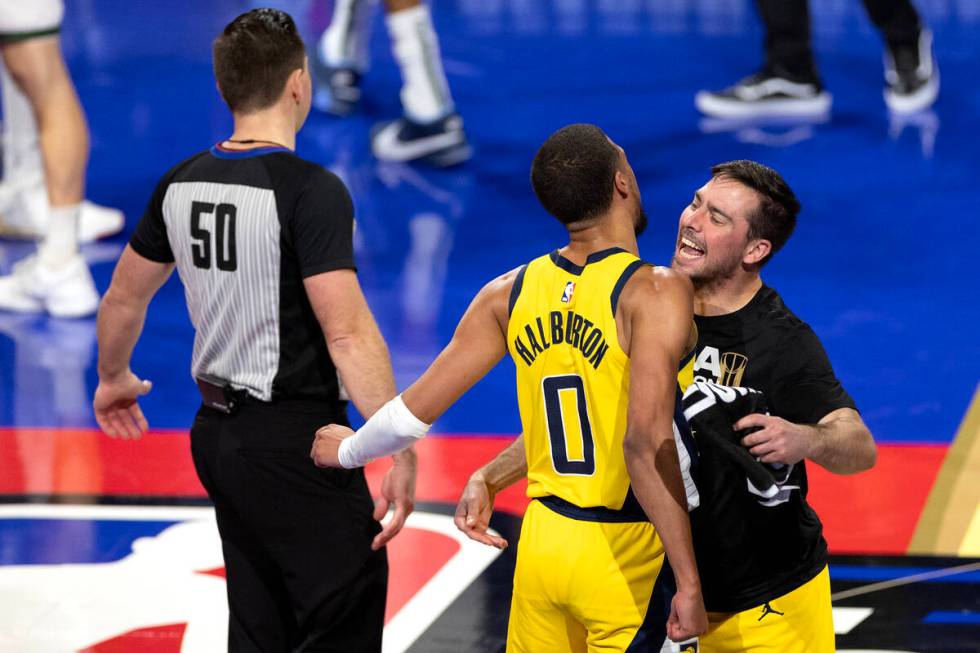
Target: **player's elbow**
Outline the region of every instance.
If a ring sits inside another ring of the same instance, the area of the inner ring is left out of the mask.
[[[859,455],[855,457],[855,460],[857,468],[854,472],[861,472],[869,470],[875,466],[877,462],[877,448],[873,438],[869,430],[865,427],[859,436],[861,439],[861,449]]]
[[[623,444],[623,451],[626,462],[628,466],[637,461],[652,461],[655,457],[656,449],[649,430],[642,428],[633,427],[628,429],[624,437]]]
[[[332,359],[342,358],[360,353],[362,354],[367,350],[372,350],[377,347],[384,347],[384,342],[372,321],[368,319],[362,319],[339,325],[332,325],[324,330],[325,340]]]
[[[102,297],[99,307],[99,316],[110,316],[114,318],[122,316],[128,316],[136,315],[145,310],[148,303],[134,293],[130,292],[123,286],[113,283]]]
[[[836,474],[847,475],[861,473],[874,467],[877,461],[877,448],[869,430],[862,425],[849,434],[850,442],[847,447],[841,450],[836,457],[837,462],[833,464],[824,464],[828,469]]]

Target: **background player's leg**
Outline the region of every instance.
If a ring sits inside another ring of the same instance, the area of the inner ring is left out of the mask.
[[[0,65],[0,85],[2,89],[3,115],[3,178],[0,182],[0,233],[18,237],[38,239],[45,236],[49,215],[48,194],[45,183],[44,170],[33,107],[26,96],[12,79],[4,66]],[[84,199],[80,206],[78,224],[78,241],[84,243],[116,234],[123,229],[125,222],[123,212]]]
[[[88,129],[82,109],[61,55],[58,36],[50,36],[10,44],[4,47],[4,59],[11,76],[30,101],[37,121],[39,138],[50,205],[53,211],[76,210],[83,197],[85,172],[88,156]],[[56,243],[70,254],[77,249],[74,239],[75,222],[64,223],[61,230],[70,233],[63,243]]]
[[[3,45],[4,62],[13,80],[31,102],[37,124],[50,210],[47,228],[36,259],[27,261],[13,277],[0,280],[0,307],[15,310],[46,310],[53,315],[71,317],[89,315],[97,309],[98,297],[90,272],[79,254],[77,233],[79,209],[84,193],[84,179],[88,153],[88,133],[84,115],[63,60],[58,36],[44,36]]]
[[[39,147],[36,121],[32,107],[26,96],[17,86],[4,66],[0,66],[0,84],[2,90],[3,121],[2,126],[3,182],[0,186],[0,210],[3,227],[19,231],[21,216],[10,214],[15,204],[28,190],[39,189],[39,210],[46,208],[47,200],[44,185],[43,164]],[[22,209],[15,213],[25,213]]]
[[[372,136],[372,152],[380,159],[398,161],[421,159],[436,165],[453,165],[469,158],[471,151],[466,139],[461,119],[456,111],[443,68],[439,43],[428,6],[419,0],[385,0],[386,22],[394,53],[400,69],[403,83],[400,95],[404,116],[400,119],[379,127]]]
[[[884,92],[885,102],[891,111],[899,113],[912,113],[926,109],[935,102],[939,91],[939,73],[932,51],[932,33],[923,27],[919,15],[909,0],[864,0],[864,5],[871,19],[881,32],[886,44],[885,59],[886,86]]]
[[[765,67],[771,71],[784,77],[809,81],[818,81],[817,70],[812,51],[810,18],[807,0],[757,0],[757,7],[765,30]]]
[[[370,63],[369,48],[373,12],[378,0],[337,0],[329,26],[318,41],[316,54],[314,58],[317,87],[313,100],[314,106],[323,111],[337,115],[347,115],[353,108],[361,97],[360,82]]]
[[[757,7],[764,26],[765,63],[760,71],[721,91],[700,91],[694,100],[699,110],[706,114],[726,118],[748,118],[765,115],[808,115],[824,113],[830,109],[831,97],[822,87],[812,52],[809,9],[807,0],[757,0]]]

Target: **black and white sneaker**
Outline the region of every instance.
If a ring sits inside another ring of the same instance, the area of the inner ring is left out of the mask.
[[[352,112],[361,98],[361,73],[351,67],[333,67],[322,62],[317,54],[311,54],[310,59],[313,63],[313,75],[314,89],[312,102],[314,107],[321,111],[338,116],[346,116]]]
[[[832,103],[832,96],[824,90],[817,79],[793,79],[764,68],[759,72],[743,79],[734,85],[719,91],[699,91],[695,97],[695,106],[705,115],[720,118],[751,118],[771,116],[811,116],[829,113]]]
[[[373,155],[382,160],[402,162],[418,160],[439,167],[447,167],[461,163],[471,158],[472,152],[464,131],[462,118],[455,112],[430,124],[417,123],[405,117],[378,125],[372,130],[371,145]]]
[[[885,80],[884,99],[889,111],[900,114],[908,114],[920,112],[930,107],[937,98],[940,84],[939,71],[932,52],[932,34],[928,29],[921,29],[916,45],[912,47],[886,48],[885,55]]]

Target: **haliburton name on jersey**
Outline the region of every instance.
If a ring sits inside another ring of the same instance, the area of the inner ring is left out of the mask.
[[[538,355],[554,345],[567,344],[579,350],[594,368],[598,369],[609,347],[602,331],[594,326],[594,322],[573,311],[564,312],[560,311],[551,311],[548,315],[537,317],[534,322],[525,324],[524,329],[527,341],[519,334],[514,341],[514,349],[526,365],[530,367]]]

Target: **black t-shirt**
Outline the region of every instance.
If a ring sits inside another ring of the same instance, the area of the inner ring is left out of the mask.
[[[353,204],[343,181],[320,166],[304,160],[282,147],[231,152],[216,146],[175,166],[162,178],[129,244],[137,254],[157,262],[175,262],[186,292],[188,307],[196,332],[191,373],[211,373],[263,400],[304,398],[338,401],[341,395],[336,369],[329,355],[323,334],[306,293],[304,279],[324,272],[354,268],[353,243]]]
[[[695,551],[707,610],[721,612],[734,612],[748,609],[789,592],[814,577],[827,563],[827,547],[819,518],[806,501],[808,487],[804,462],[794,465],[777,500],[765,500],[750,491],[745,471],[695,433],[699,449],[698,484],[702,504],[691,513]],[[694,316],[699,331],[694,370],[695,379],[760,390],[765,396],[771,414],[795,423],[814,424],[834,410],[856,405],[837,379],[821,343],[810,327],[793,314],[774,290],[764,285],[746,306],[732,314],[710,317]]]

